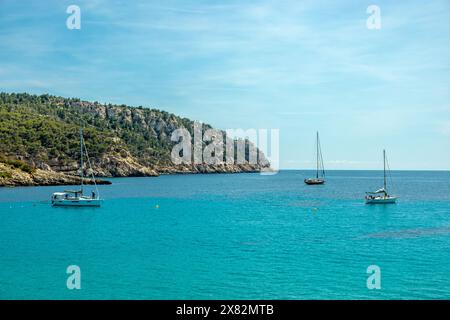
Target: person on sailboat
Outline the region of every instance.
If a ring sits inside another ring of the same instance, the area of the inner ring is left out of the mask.
[[[80,132],[80,164],[79,168],[80,178],[80,189],[73,191],[55,192],[52,196],[52,206],[88,207],[97,207],[101,206],[102,201],[99,197],[99,192],[96,184],[94,175],[90,161],[84,141],[83,134],[83,130],[81,127]],[[95,187],[95,191],[92,191],[92,198],[83,195],[84,178],[84,164],[83,157],[84,153],[86,155],[87,159],[91,172],[90,174],[92,178]]]
[[[381,204],[396,203],[397,197],[395,196],[389,195],[388,191],[387,190],[387,186],[386,165],[387,167],[386,153],[384,149],[383,152],[383,171],[384,181],[383,188],[378,189],[377,191],[371,192],[366,192],[366,204]]]

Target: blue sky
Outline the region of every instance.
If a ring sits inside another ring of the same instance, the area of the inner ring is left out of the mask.
[[[315,131],[320,130],[325,167],[331,169],[380,169],[382,164],[381,151],[386,147],[392,169],[450,169],[450,1],[303,1],[299,0],[275,1],[204,1],[200,0],[164,1],[20,1],[0,0],[0,91],[15,92],[46,93],[97,101],[154,107],[208,123],[219,128],[278,128],[280,132],[280,160],[282,168],[313,168]],[[71,3],[81,7],[81,30],[67,30],[66,25],[66,9]],[[366,28],[367,8],[372,3],[381,8],[381,30],[370,30]]]

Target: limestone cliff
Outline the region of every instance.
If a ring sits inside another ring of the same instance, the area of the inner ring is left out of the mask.
[[[38,95],[0,93],[0,162],[2,157],[10,162],[16,160],[30,167],[24,171],[4,163],[0,168],[0,185],[70,184],[75,182],[79,166],[79,128],[83,125],[85,143],[90,156],[92,167],[96,176],[101,177],[154,176],[162,174],[185,173],[223,173],[256,172],[270,167],[262,152],[258,152],[258,164],[249,164],[250,149],[257,150],[250,141],[245,141],[245,163],[228,165],[222,164],[213,165],[199,164],[175,165],[171,160],[170,154],[175,142],[171,141],[172,131],[183,127],[190,132],[193,138],[193,121],[167,112],[149,108],[107,104],[83,101],[75,98],[65,98],[46,95]],[[211,129],[211,125],[203,125],[203,130]],[[208,143],[203,143],[204,148]]]

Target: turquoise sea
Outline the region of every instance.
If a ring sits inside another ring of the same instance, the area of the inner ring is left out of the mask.
[[[382,183],[382,171],[329,171],[326,186],[306,186],[302,180],[312,172],[300,171],[283,171],[273,176],[249,174],[172,175],[155,178],[128,178],[112,179],[113,185],[100,187],[101,196],[106,200],[101,208],[52,208],[47,201],[52,193],[69,187],[30,187],[0,188],[0,299],[450,299],[450,172],[392,171],[393,192],[401,198],[395,205],[364,205],[364,192],[378,188]],[[368,265],[378,265],[381,269],[381,290],[369,290],[366,286]],[[78,265],[81,270],[81,290],[68,290],[66,268],[70,265]]]

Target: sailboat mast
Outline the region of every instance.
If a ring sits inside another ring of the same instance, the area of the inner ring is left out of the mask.
[[[81,191],[83,194],[83,132],[81,127],[80,130],[80,169],[81,187]]]
[[[385,149],[383,149],[383,155],[384,171],[384,188],[385,192],[387,190],[386,187],[386,158]]]
[[[316,177],[318,180],[319,176],[319,134],[317,130],[316,135],[316,158],[317,162]]]

